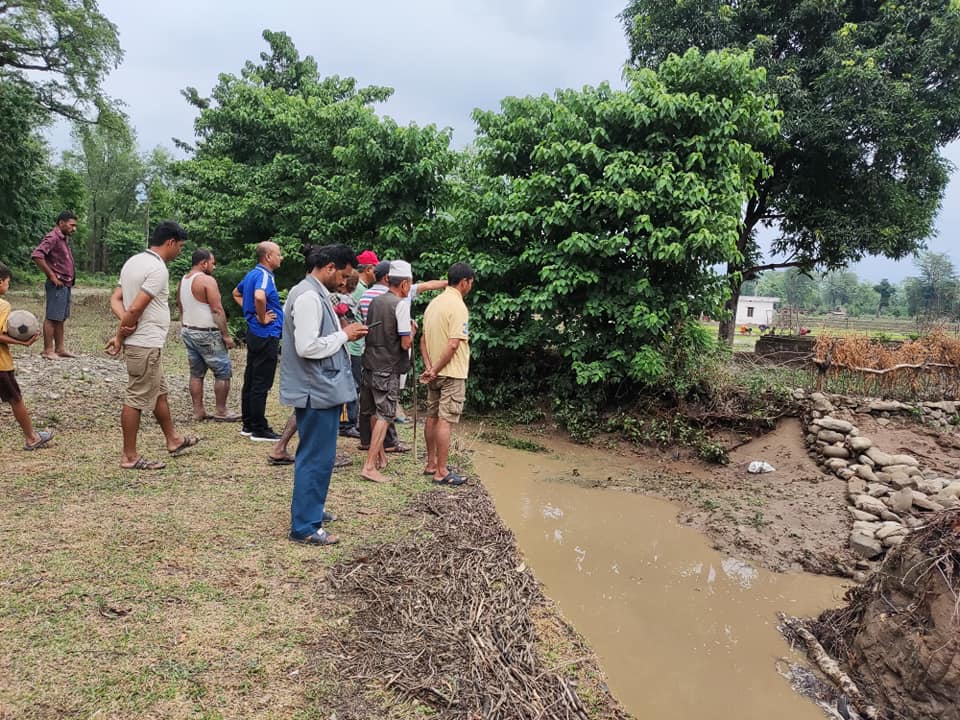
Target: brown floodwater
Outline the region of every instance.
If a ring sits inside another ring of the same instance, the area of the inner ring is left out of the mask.
[[[474,447],[474,462],[504,521],[513,531],[527,563],[563,612],[598,655],[612,692],[636,718],[678,719],[773,718],[777,720],[813,720],[824,717],[817,705],[795,693],[775,668],[779,657],[801,662],[776,629],[776,612],[809,617],[841,603],[845,585],[836,579],[806,574],[774,574],[713,550],[706,536],[677,524],[677,505],[637,493],[605,488],[589,488],[549,479],[571,475],[574,468],[588,481],[592,471],[602,480],[615,471],[628,471],[626,459],[612,459],[609,453],[551,440],[549,454],[532,453],[479,442]]]

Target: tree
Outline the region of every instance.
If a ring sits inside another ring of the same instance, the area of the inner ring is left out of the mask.
[[[960,300],[960,284],[955,266],[946,254],[926,252],[919,255],[915,262],[920,273],[920,277],[908,278],[905,282],[905,291],[907,295],[908,310],[911,315],[923,315],[936,318],[956,316],[958,311],[958,300]]]
[[[28,92],[44,113],[57,115],[73,120],[87,120],[89,113],[112,104],[102,95],[101,84],[108,73],[119,64],[122,56],[116,27],[101,14],[95,0],[8,0],[0,4],[0,79],[11,83]]]
[[[0,79],[0,174],[0,256],[6,263],[13,263],[29,257],[29,252],[47,229],[45,225],[52,222],[45,200],[51,191],[51,178],[47,146],[35,129],[43,119],[30,96],[22,87]]]
[[[884,278],[879,283],[873,286],[874,291],[878,294],[879,298],[877,306],[877,316],[879,317],[884,308],[889,308],[891,299],[895,294],[897,289],[895,285],[891,284],[888,279]]]
[[[631,46],[631,61],[638,66],[657,67],[672,53],[682,53],[689,47],[753,49],[755,65],[767,68],[767,87],[778,95],[784,114],[781,137],[761,148],[774,173],[761,181],[756,195],[745,205],[738,247],[741,256],[727,265],[732,295],[727,308],[735,308],[740,283],[763,270],[784,267],[836,269],[870,254],[901,258],[916,250],[929,235],[948,179],[947,165],[937,150],[960,135],[960,5],[954,0],[916,0],[900,3],[872,0],[802,0],[790,3],[771,0],[630,0],[622,15]],[[771,250],[786,259],[766,264],[760,263],[755,231],[762,224],[779,230]],[[732,323],[722,325],[721,336],[732,339]]]
[[[214,248],[224,263],[236,258],[250,259],[250,245],[270,238],[280,243],[288,255],[299,255],[303,241],[345,242],[355,247],[401,248],[419,253],[444,191],[444,176],[453,163],[449,132],[432,127],[400,126],[376,114],[372,105],[388,98],[393,91],[382,87],[358,87],[353,78],[320,77],[314,58],[300,56],[287,34],[264,31],[270,52],[261,53],[259,65],[248,61],[239,76],[222,74],[209,99],[188,87],[183,94],[199,111],[195,124],[197,136],[193,157],[177,166],[179,204],[193,236]],[[287,279],[300,275],[302,265],[289,261],[282,269]]]
[[[138,195],[145,178],[144,164],[138,153],[134,134],[123,117],[115,117],[108,123],[77,126],[74,135],[77,150],[65,156],[68,164],[83,180],[88,204],[86,210],[87,240],[83,255],[85,269],[97,272],[117,271],[128,256],[144,246],[144,232]]]
[[[795,268],[791,268],[785,271],[765,271],[760,277],[758,283],[758,291],[761,295],[780,297],[784,306],[810,309],[816,305],[819,289],[817,281]]]
[[[821,294],[824,304],[830,311],[849,305],[856,295],[858,282],[855,273],[840,271],[831,271],[824,275],[821,281]]]
[[[619,386],[628,388],[662,383],[669,372],[662,348],[667,336],[704,312],[714,313],[723,302],[724,282],[713,267],[736,256],[739,210],[767,169],[752,143],[769,141],[778,131],[774,99],[762,91],[762,71],[752,70],[747,54],[691,52],[665,61],[657,70],[629,70],[625,92],[601,86],[559,91],[553,96],[505,98],[499,112],[474,111],[478,132],[475,174],[470,172],[470,157],[454,192],[464,203],[455,210],[459,234],[425,259],[469,259],[478,271],[477,299],[472,305],[471,348],[478,348],[478,374],[503,382],[504,377],[530,377],[534,384],[558,397],[584,396],[574,385],[589,385],[594,399]]]

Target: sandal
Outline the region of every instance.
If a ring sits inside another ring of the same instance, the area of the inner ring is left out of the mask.
[[[53,437],[53,431],[38,431],[39,440],[34,443],[25,443],[24,448],[23,449],[27,451],[33,451],[44,447]]]
[[[278,458],[272,456],[268,456],[267,460],[269,465],[276,466],[283,466],[292,465],[295,463],[295,459],[289,456]]]
[[[411,451],[412,447],[401,442],[396,445],[384,448],[384,452],[389,453],[405,453]]]
[[[166,467],[164,462],[147,460],[145,457],[141,456],[131,465],[120,465],[121,469],[132,470],[144,470],[151,471],[160,470]]]
[[[200,439],[196,436],[190,435],[185,435],[181,444],[176,448],[172,450],[168,450],[169,454],[174,457],[179,456],[185,450],[198,444]]]
[[[337,516],[334,514],[324,510],[322,514],[322,523],[328,523],[333,522],[337,520]]]
[[[443,479],[432,481],[436,484],[443,485],[459,486],[465,484],[467,479],[452,471],[450,471]]]
[[[308,545],[331,545],[339,543],[339,538],[332,535],[324,529],[318,529],[313,533],[303,538],[298,538],[290,534],[289,539],[293,542]]]
[[[231,413],[224,416],[216,415],[207,415],[202,419],[210,421],[224,423],[230,423],[239,422],[242,418],[241,414]]]

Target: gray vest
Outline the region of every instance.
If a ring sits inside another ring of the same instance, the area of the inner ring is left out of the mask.
[[[406,373],[410,366],[410,353],[401,346],[396,315],[396,308],[403,299],[389,291],[371,300],[367,314],[367,325],[380,324],[371,328],[365,339],[365,348],[362,359],[363,369],[376,372],[389,372],[399,375]]]
[[[294,338],[294,329],[296,322],[294,303],[302,294],[310,292],[317,293],[321,297],[322,315],[318,338],[340,331],[340,324],[330,303],[328,291],[312,275],[308,275],[289,292],[284,310],[283,336],[285,340],[280,363],[280,400],[283,405],[300,408],[327,409],[336,407],[356,399],[356,389],[349,356],[344,345],[334,355],[320,360],[303,358],[297,355]]]

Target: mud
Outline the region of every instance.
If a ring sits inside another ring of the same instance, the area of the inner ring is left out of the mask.
[[[851,521],[845,507],[846,484],[837,478],[823,474],[806,452],[800,420],[789,418],[781,420],[774,431],[732,449],[728,466],[709,464],[695,457],[690,449],[638,447],[606,438],[590,446],[573,445],[546,431],[514,434],[536,441],[555,454],[562,449],[570,465],[537,475],[589,487],[617,487],[680,502],[679,522],[704,533],[715,549],[778,572],[805,570],[824,574],[851,575],[856,562],[846,546]],[[754,476],[745,470],[751,460],[766,460],[776,471]]]

